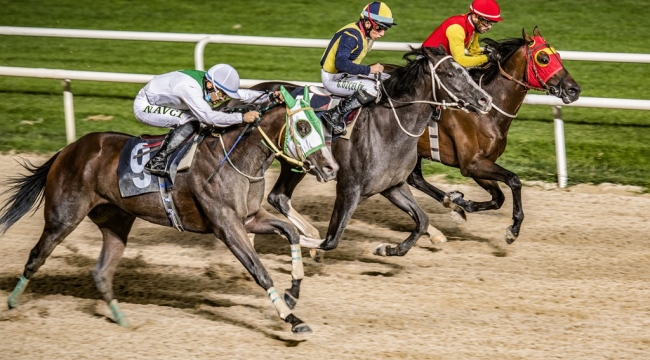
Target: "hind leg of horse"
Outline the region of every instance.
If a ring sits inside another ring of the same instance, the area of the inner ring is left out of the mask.
[[[87,204],[66,203],[65,206],[46,206],[44,213],[45,222],[44,229],[37,243],[30,252],[29,258],[25,266],[23,274],[18,283],[8,298],[7,302],[10,309],[18,307],[20,302],[20,298],[26,287],[29,281],[40,268],[58,245],[74,230],[87,214],[88,208]]]
[[[506,242],[510,244],[515,241],[519,234],[521,225],[524,218],[521,196],[521,182],[517,175],[506,169],[487,159],[483,159],[474,163],[471,167],[471,171],[464,172],[463,175],[472,177],[477,183],[492,195],[492,200],[485,202],[479,202],[467,201],[460,199],[453,200],[467,211],[472,212],[497,209],[501,207],[505,200],[504,196],[498,185],[497,181],[503,182],[511,189],[513,198],[513,224],[506,231]]]
[[[420,237],[427,232],[431,237],[431,242],[435,244],[444,243],[447,239],[440,231],[429,224],[429,217],[421,208],[417,203],[406,183],[401,184],[390,188],[380,193],[385,197],[393,204],[412,217],[417,226],[408,238],[395,247],[392,247],[386,244],[382,244],[376,250],[374,254],[388,256],[401,256],[405,255]]]
[[[241,223],[241,219],[230,210],[221,208],[219,212],[219,218],[212,220],[215,236],[223,241],[233,254],[249,272],[259,286],[261,286],[268,294],[280,318],[286,322],[292,324],[292,333],[303,334],[307,334],[312,332],[309,326],[292,313],[284,300],[279,296],[271,278],[259,258],[248,238],[246,230]],[[227,226],[221,226],[218,224],[224,224]]]
[[[245,224],[246,231],[258,234],[271,234],[273,233],[281,235],[287,238],[290,244],[291,249],[292,269],[291,273],[292,277],[292,284],[291,288],[285,290],[284,299],[290,309],[294,309],[299,298],[301,280],[304,278],[304,273],[302,257],[302,253],[300,245],[300,236],[296,228],[290,224],[281,220],[270,214],[261,207],[253,219]]]
[[[115,206],[106,205],[97,207],[90,212],[89,216],[94,223],[98,226],[102,233],[103,237],[103,244],[99,259],[93,271],[93,277],[97,288],[106,302],[109,306],[113,315],[113,320],[122,327],[129,327],[130,323],[121,311],[117,299],[115,299],[113,289],[113,278],[118,263],[122,257],[127,241],[128,236],[136,217],[127,213]]]
[[[281,162],[281,172],[273,188],[267,198],[267,202],[285,216],[306,236],[312,239],[316,239],[320,242],[320,235],[317,229],[299,214],[291,205],[291,199],[293,192],[302,179],[305,177],[305,173],[297,173],[292,171],[292,167],[284,162]]]
[[[462,207],[451,201],[449,194],[448,194],[429,183],[425,180],[422,174],[421,164],[422,158],[418,156],[416,165],[414,169],[409,175],[406,182],[411,186],[423,192],[433,198],[444,206],[451,209],[451,217],[457,222],[463,222],[467,221],[465,212]]]

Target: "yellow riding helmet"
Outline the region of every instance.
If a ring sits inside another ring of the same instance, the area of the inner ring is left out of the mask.
[[[362,19],[377,23],[387,28],[389,28],[394,25],[397,25],[393,20],[392,12],[386,4],[382,2],[372,2],[367,5],[362,11],[360,15]]]

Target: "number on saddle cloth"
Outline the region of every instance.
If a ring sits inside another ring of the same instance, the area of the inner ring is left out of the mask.
[[[156,151],[150,152],[148,145],[160,142],[160,138],[151,138],[131,137],[125,144],[120,155],[118,166],[118,180],[121,196],[126,197],[134,196],[151,192],[155,192],[159,191],[159,186],[156,175],[153,175],[144,169],[144,165],[158,152]],[[174,179],[181,161],[192,145],[197,139],[185,142],[169,156],[169,171],[171,179]],[[169,181],[169,186],[172,187],[173,181]]]

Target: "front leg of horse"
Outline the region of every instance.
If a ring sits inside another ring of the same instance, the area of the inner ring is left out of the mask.
[[[291,199],[293,192],[302,179],[305,177],[305,173],[297,173],[293,171],[291,166],[281,161],[281,169],[280,174],[273,188],[267,198],[268,203],[281,213],[304,234],[309,240],[318,239],[320,243],[320,235],[317,229],[312,225],[299,213],[291,206]]]
[[[522,208],[521,193],[521,182],[517,175],[507,170],[503,169],[505,172],[504,183],[509,186],[512,191],[513,199],[513,224],[506,229],[505,238],[507,243],[510,244],[515,241],[519,234],[521,225],[523,221],[524,216]],[[500,209],[506,199],[498,184],[496,181],[477,178],[473,179],[492,196],[492,200],[489,202],[489,206],[483,206],[487,203],[472,203],[473,207],[478,211],[496,209]]]
[[[408,238],[395,247],[385,244],[381,244],[375,251],[375,255],[390,256],[404,256],[423,234],[429,234],[431,243],[440,244],[446,242],[447,240],[444,234],[429,224],[429,217],[421,208],[417,203],[406,183],[403,183],[386,190],[380,193],[392,203],[400,209],[405,212],[415,221],[416,225],[415,229]]]
[[[471,168],[476,169],[467,175],[470,176],[493,197],[489,202],[477,202],[467,201],[465,209],[470,212],[498,209],[502,206],[505,200],[505,196],[499,187],[497,181],[503,182],[511,189],[513,197],[513,224],[506,230],[505,239],[508,244],[513,243],[519,235],[520,230],[524,217],[521,195],[521,182],[517,175],[506,169],[487,159],[483,160],[474,164]]]
[[[267,293],[280,318],[286,322],[292,324],[292,332],[298,334],[308,334],[312,332],[311,328],[300,319],[294,315],[289,307],[286,303],[280,296],[274,286],[271,278],[248,239],[247,232],[240,221],[238,225],[237,216],[223,216],[217,221],[213,221],[214,231],[216,237],[222,239],[229,249],[247,270],[254,279],[258,285],[262,287]],[[227,224],[221,228],[214,224]]]
[[[522,185],[520,180],[516,174],[512,173],[512,176],[508,180],[507,184],[511,188],[513,197],[513,223],[506,231],[506,242],[509,244],[513,243],[519,235],[521,227],[524,217],[521,193],[521,189]]]
[[[301,281],[304,277],[304,272],[301,247],[299,243],[300,239],[300,235],[295,227],[288,223],[280,220],[262,208],[255,215],[255,216],[247,221],[245,225],[246,231],[250,233],[261,234],[277,234],[286,237],[290,244],[291,251],[292,271],[291,269],[292,283],[291,288],[285,289],[284,299],[290,309],[294,309],[299,298]]]
[[[471,200],[466,200],[463,193],[458,191],[447,192],[445,201],[451,203],[455,206],[460,207],[466,211],[471,213],[489,210],[496,210],[501,208],[505,200],[505,197],[502,191],[501,191],[497,182],[493,180],[482,179],[472,176],[476,183],[480,185],[484,189],[491,195],[491,199],[488,201],[484,201],[480,202]]]
[[[429,183],[423,178],[421,167],[421,162],[422,158],[418,156],[418,159],[415,167],[409,175],[406,182],[411,186],[425,193],[446,207],[451,209],[451,215],[454,220],[459,223],[466,221],[465,211],[458,205],[451,200],[450,195],[453,193],[448,194]],[[459,193],[462,197],[463,194]]]
[[[327,251],[335,249],[338,245],[346,226],[359,203],[360,195],[359,189],[355,186],[349,186],[339,182],[337,185],[337,195],[325,240],[321,243],[319,247],[310,252],[311,257],[318,262],[322,262],[324,257],[323,251]]]

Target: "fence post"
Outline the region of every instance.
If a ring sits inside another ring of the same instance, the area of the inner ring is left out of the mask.
[[[554,120],[555,137],[556,153],[558,184],[559,188],[565,188],[567,185],[568,173],[567,175],[566,152],[565,147],[564,124],[562,119],[561,110],[561,106],[553,106]]]
[[[74,113],[73,102],[73,96],[71,90],[71,84],[69,79],[65,79],[63,82],[63,92],[64,110],[66,133],[66,138],[68,145],[76,140],[75,127]]]

